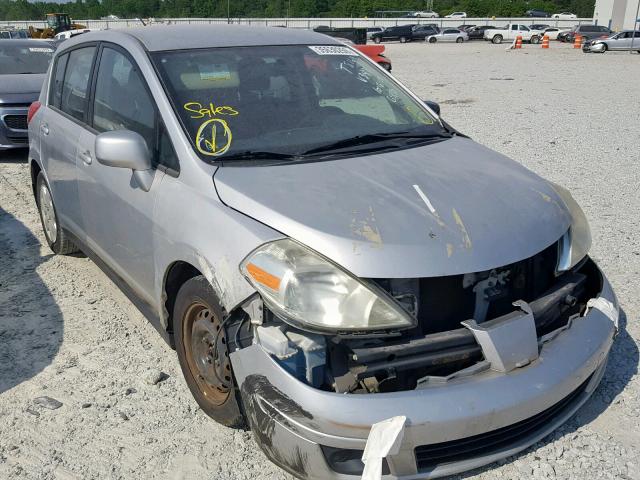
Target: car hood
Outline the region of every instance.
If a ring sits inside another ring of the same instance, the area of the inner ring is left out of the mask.
[[[36,100],[39,96],[46,74],[10,74],[8,75],[0,75],[0,103],[30,103]]]
[[[435,144],[393,152],[333,160],[270,166],[222,167],[215,172],[214,181],[221,200],[229,206],[310,247],[360,277],[377,278],[399,278],[439,276],[484,271],[530,257],[557,241],[570,226],[570,215],[565,205],[549,183],[514,161],[468,139],[455,137]]]

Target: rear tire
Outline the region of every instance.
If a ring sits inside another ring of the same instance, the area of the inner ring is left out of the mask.
[[[378,44],[381,43],[381,38],[379,37],[375,37],[374,39],[374,43]]]
[[[456,43],[463,43],[464,41],[465,40],[461,37],[459,37],[456,39]]]
[[[399,40],[400,42],[401,43],[407,43],[407,38],[403,36],[402,37],[401,36]]]
[[[223,311],[218,298],[210,284],[204,276],[197,276],[184,283],[178,292],[173,314],[176,349],[183,374],[189,388],[198,404],[206,414],[222,425],[233,428],[242,428],[246,423],[242,412],[240,398],[233,373],[227,348],[226,332]]]
[[[493,44],[501,44],[503,39],[502,35],[495,35],[491,40]]]
[[[35,197],[38,210],[46,240],[50,248],[55,254],[64,255],[72,254],[78,251],[78,247],[69,239],[65,232],[60,226],[56,209],[50,189],[42,172],[37,176]]]
[[[540,40],[538,36],[532,36],[530,40],[530,43],[533,44],[539,44]]]

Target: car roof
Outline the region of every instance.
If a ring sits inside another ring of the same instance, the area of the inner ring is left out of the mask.
[[[160,51],[203,48],[243,46],[286,45],[326,44],[340,44],[340,42],[328,36],[308,30],[276,27],[265,27],[218,24],[195,25],[190,23],[181,25],[159,25],[121,29],[105,30],[85,33],[73,37],[64,44],[69,46],[90,41],[116,41],[123,36],[134,37],[149,51]]]

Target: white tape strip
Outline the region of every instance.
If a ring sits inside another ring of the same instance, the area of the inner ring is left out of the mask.
[[[404,428],[406,420],[406,416],[396,416],[374,424],[371,428],[363,454],[362,459],[365,465],[362,477],[362,480],[380,480],[382,475],[382,459],[390,455],[394,455],[398,453],[404,434]]]
[[[591,298],[587,303],[587,309],[585,315],[588,313],[591,308],[596,308],[608,317],[614,324],[617,331],[618,327],[619,317],[619,313],[618,309],[614,306],[612,302],[602,297],[595,298]]]

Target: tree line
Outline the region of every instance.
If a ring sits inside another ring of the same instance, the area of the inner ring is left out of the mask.
[[[391,10],[401,10],[414,11],[426,9],[427,2],[423,0],[100,0],[77,0],[66,3],[44,2],[33,2],[25,0],[0,0],[0,20],[43,20],[46,13],[62,12],[70,14],[73,19],[98,19],[111,15],[121,18],[132,18],[207,17],[224,18],[228,15],[233,18],[247,17],[374,17],[376,11]],[[538,9],[553,13],[567,11],[574,13],[581,17],[592,17],[596,0],[434,0],[432,8],[442,16],[455,11],[466,11],[469,17],[514,16],[522,16],[527,9]]]

